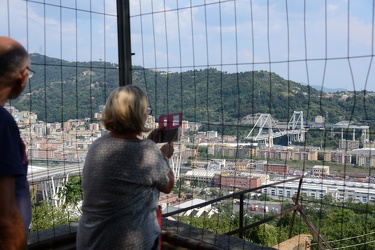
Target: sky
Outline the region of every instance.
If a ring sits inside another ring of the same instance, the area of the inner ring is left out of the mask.
[[[375,71],[372,61],[374,46],[374,0],[267,0],[130,0],[131,18],[131,43],[133,55],[132,60],[133,64],[163,71],[181,72],[188,70],[212,67],[229,73],[256,70],[265,70],[275,72],[284,78],[303,84],[327,88],[337,88],[360,91],[364,89],[375,91]],[[0,0],[0,34],[13,37],[18,40],[32,53],[38,53],[70,61],[96,61],[100,59],[116,63],[118,61],[117,36],[116,0]]]

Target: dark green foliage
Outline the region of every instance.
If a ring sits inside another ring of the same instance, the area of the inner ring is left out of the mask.
[[[30,231],[33,232],[58,226],[67,224],[73,221],[78,221],[80,216],[72,210],[65,207],[56,207],[52,205],[44,199],[41,203],[32,207],[32,220],[30,228]]]
[[[315,116],[320,115],[327,118],[327,122],[333,123],[343,119],[355,121],[368,120],[374,129],[375,109],[371,108],[375,103],[375,97],[367,94],[365,98],[364,92],[355,92],[356,96],[340,99],[341,95],[334,95],[326,98],[324,93],[305,85],[283,79],[276,74],[265,71],[230,73],[219,71],[213,68],[187,71],[179,73],[169,73],[145,69],[138,66],[133,66],[133,84],[141,86],[147,93],[156,118],[162,114],[169,113],[182,112],[185,120],[201,122],[204,130],[216,130],[221,134],[230,134],[236,136],[240,139],[247,135],[252,126],[241,123],[242,119],[249,114],[264,113],[269,113],[276,119],[282,122],[288,122],[294,111],[303,111],[305,121],[313,121]],[[25,92],[16,100],[11,103],[20,110],[28,110],[37,113],[39,120],[51,122],[57,121],[61,122],[71,119],[93,118],[94,113],[99,111],[98,107],[105,104],[106,99],[111,91],[119,85],[117,64],[102,62],[69,62],[47,57],[37,54],[31,54],[32,67],[36,72]],[[335,146],[332,142],[319,139],[313,140],[317,136],[312,136],[309,140],[314,144],[330,146]]]
[[[375,217],[373,212],[375,208],[375,204],[367,204],[348,202],[344,203],[336,202],[335,203],[332,196],[327,196],[320,200],[302,196],[300,202],[302,208],[309,219],[314,225],[322,236],[329,242],[333,248],[338,248],[347,246],[356,245],[354,249],[374,249],[375,245]],[[280,218],[250,229],[243,233],[244,239],[249,241],[267,246],[273,246],[288,239],[292,221],[292,213],[288,213]],[[239,213],[232,213],[232,204],[229,202],[224,202],[216,206],[220,213],[210,218],[203,216],[198,218],[194,217],[179,217],[180,220],[198,228],[203,228],[215,233],[224,234],[229,232],[238,228],[239,222]],[[295,219],[293,230],[293,236],[301,234],[312,234],[301,216],[297,213]],[[273,216],[272,211],[268,214],[255,214],[249,211],[245,210],[244,225],[249,225],[264,219],[264,217]],[[281,206],[283,211],[294,205],[289,201],[284,201]],[[316,242],[313,241],[313,245],[312,249],[318,249]]]
[[[71,176],[69,180],[65,185],[65,187],[62,191],[61,195],[65,196],[66,201],[65,199],[66,204],[77,206],[77,205],[83,198],[83,192],[81,184],[82,182],[82,177],[80,176]]]
[[[30,82],[23,94],[16,100],[11,103],[20,110],[28,110],[36,113],[39,120],[50,122],[63,122],[72,119],[93,118],[94,113],[99,112],[98,105],[104,105],[106,99],[111,90],[118,86],[118,68],[110,63],[98,62],[84,63],[69,62],[47,57],[37,54],[31,54],[32,67],[36,72]]]
[[[65,203],[60,207],[52,206],[50,201],[44,200],[38,204],[34,204],[32,208],[32,220],[31,231],[37,231],[62,225],[67,224],[70,222],[79,220],[81,214],[81,210],[79,204],[83,197],[82,193],[81,180],[81,176],[72,176],[69,180],[65,185],[63,190],[59,193],[59,197],[63,199],[65,198]]]

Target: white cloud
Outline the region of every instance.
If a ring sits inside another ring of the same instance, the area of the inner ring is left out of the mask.
[[[330,4],[328,4],[327,7],[327,11],[331,13],[335,13],[338,9],[339,8],[338,5]]]
[[[134,64],[141,65],[144,61],[146,67],[155,67],[155,55],[158,67],[179,67],[181,61],[183,67],[221,63],[230,65],[225,67],[227,71],[236,70],[235,63],[240,63],[251,70],[253,61],[257,63],[256,68],[269,69],[269,59],[279,64],[272,64],[271,69],[287,78],[288,64],[291,79],[300,83],[321,84],[324,77],[326,87],[353,86],[364,86],[368,67],[368,60],[352,60],[352,67],[355,84],[350,82],[351,75],[337,73],[342,70],[349,71],[348,61],[331,60],[327,64],[326,75],[323,74],[327,45],[327,60],[338,57],[343,58],[348,57],[348,43],[350,56],[370,56],[372,47],[372,8],[364,8],[366,1],[350,1],[350,11],[348,15],[348,0],[329,0],[325,6],[325,0],[303,1],[256,0],[218,1],[193,0],[193,6],[189,9],[190,1],[178,0],[157,1],[147,0],[130,0],[131,11],[132,51],[137,54],[133,58]],[[69,8],[77,7],[86,11],[58,8],[33,2],[18,0],[7,1],[0,0],[0,34],[12,36],[23,43],[32,52],[46,53],[50,56],[71,60],[97,60],[102,54],[108,60],[117,61],[117,33],[116,0],[92,1],[88,0],[72,1],[62,1]],[[368,89],[374,89],[375,84],[367,84]],[[290,63],[279,63],[291,59]],[[371,70],[370,81],[374,78]],[[305,59],[313,60],[305,64]],[[107,15],[97,14],[105,11]],[[310,77],[307,78],[306,66]],[[324,20],[327,12],[327,24]],[[47,4],[55,1],[46,0]],[[204,8],[203,3],[209,3]],[[90,15],[89,10],[95,11]],[[350,21],[348,30],[348,16]],[[325,31],[327,27],[327,38]]]

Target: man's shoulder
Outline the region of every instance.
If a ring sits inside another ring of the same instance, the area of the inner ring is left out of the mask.
[[[0,121],[9,121],[13,122],[14,120],[13,116],[7,111],[4,107],[0,106]]]

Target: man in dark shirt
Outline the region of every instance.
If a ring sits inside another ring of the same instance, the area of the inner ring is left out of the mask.
[[[24,89],[33,73],[29,68],[30,62],[28,54],[24,47],[16,41],[10,38],[0,36],[0,249],[25,249],[28,228],[31,220],[31,202],[27,177],[27,172],[28,162],[25,150],[25,146],[20,136],[19,130],[14,119],[4,107],[7,100],[17,98]]]

